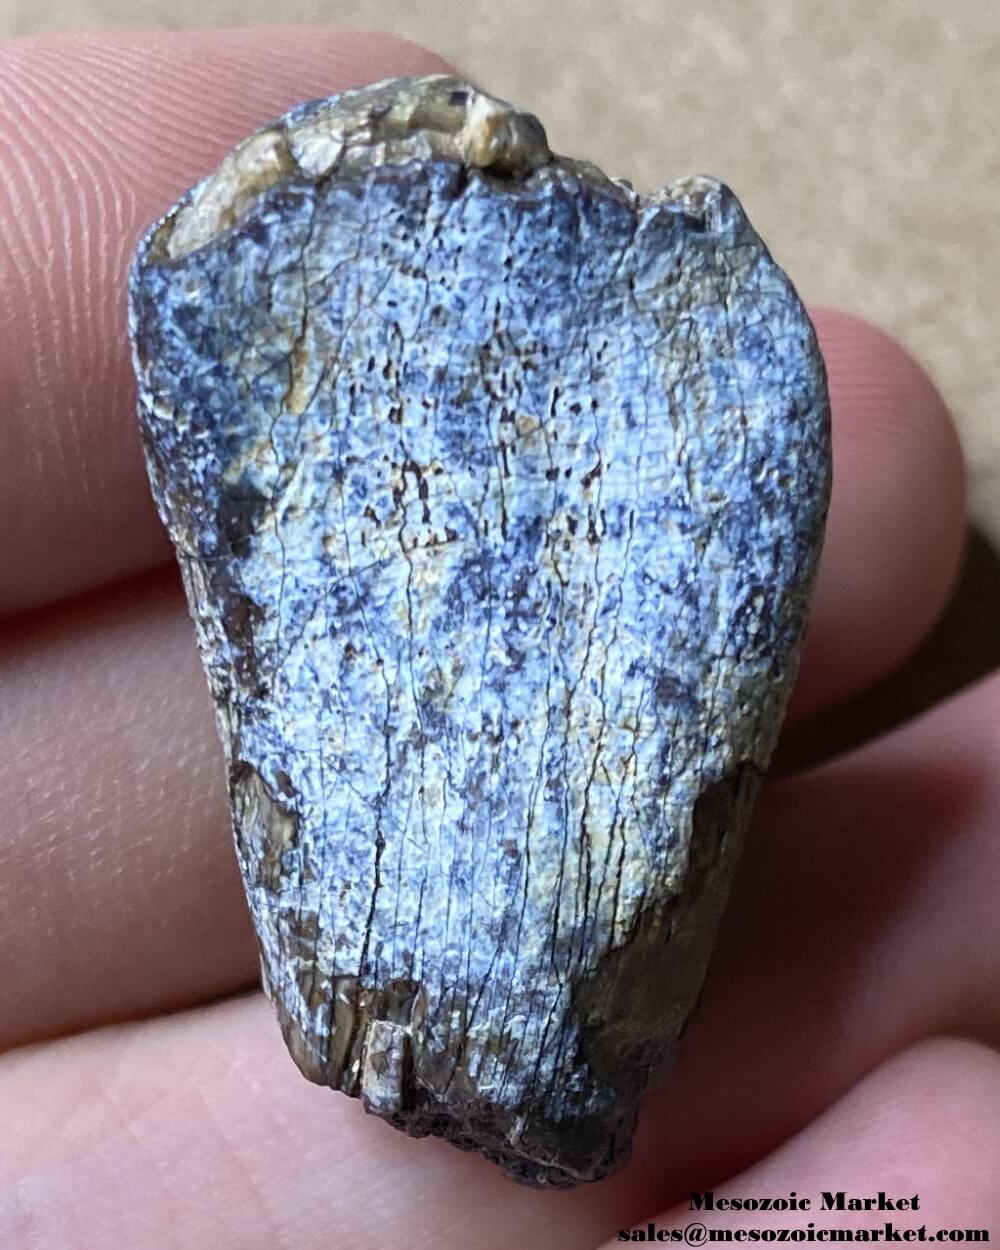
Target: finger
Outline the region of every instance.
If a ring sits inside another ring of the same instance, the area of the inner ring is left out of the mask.
[[[835,311],[817,311],[815,319],[829,375],[833,422],[834,481],[826,536],[799,679],[788,714],[791,723],[847,697],[893,669],[917,646],[943,608],[958,570],[965,530],[965,477],[961,451],[951,418],[927,375],[892,339],[859,319]]]
[[[444,63],[424,49],[384,35],[311,28],[270,28],[244,31],[128,31],[36,37],[0,42],[0,210],[5,245],[0,249],[0,357],[4,362],[4,418],[0,426],[0,462],[9,467],[0,481],[0,530],[5,536],[0,593],[0,612],[42,603],[157,564],[168,557],[167,544],[153,510],[143,469],[134,411],[135,398],[126,338],[124,297],[127,266],[137,237],[188,185],[211,170],[228,149],[253,128],[301,100],[395,74],[441,72]]]
[[[0,666],[5,712],[0,724],[0,797],[5,815],[0,850],[0,1048],[114,1019],[205,1000],[253,981],[258,974],[255,949],[229,832],[224,766],[176,575],[170,571],[131,581],[113,594],[79,600],[72,610],[10,624]]]
[[[945,607],[929,633],[912,654],[890,674],[834,706],[822,709],[814,716],[796,720],[792,730],[782,736],[772,767],[772,775],[799,772],[876,738],[1000,668],[1000,560],[982,534],[970,526],[955,586]]]
[[[646,1215],[637,1226],[645,1230],[650,1219],[656,1230],[684,1230],[696,1223],[709,1230],[798,1229],[806,1240],[811,1225],[818,1229],[877,1229],[883,1241],[887,1224],[897,1231],[914,1230],[909,1240],[918,1240],[920,1227],[927,1229],[926,1241],[934,1241],[939,1230],[981,1228],[989,1232],[1000,1216],[1000,1059],[995,1051],[971,1041],[941,1038],[917,1046],[887,1062],[797,1137],[728,1182],[715,1184],[705,1175],[691,1191],[675,1186],[677,1206],[659,1216]],[[764,1198],[789,1200],[794,1194],[799,1210],[760,1210]],[[879,1192],[898,1209],[877,1210]],[[757,1199],[758,1209],[747,1209],[747,1200]],[[842,1194],[844,1210],[836,1208]]]
[[[253,998],[17,1052],[0,1063],[0,1102],[8,1111],[10,1128],[0,1143],[0,1220],[7,1219],[8,1242],[40,1250],[125,1244],[167,1248],[180,1227],[198,1244],[245,1250],[288,1244],[307,1250],[352,1240],[367,1247],[518,1247],[556,1250],[595,1245],[642,1214],[713,1183],[708,1170],[690,1188],[658,1157],[649,1134],[637,1143],[634,1161],[615,1179],[568,1193],[514,1189],[492,1164],[436,1140],[414,1142],[365,1114],[357,1103],[305,1083],[281,1049],[269,1008]],[[875,1073],[801,1136],[727,1188],[729,1193],[816,1193],[829,1189],[865,1194],[874,1189],[920,1194],[926,1214],[946,1225],[960,1213],[992,1217],[994,1211],[969,1199],[996,1198],[994,1181],[1000,1157],[1000,1062],[994,1052],[970,1042],[946,1041],[919,1046]],[[643,1109],[646,1119],[668,1120],[670,1103],[654,1094]]]
[[[403,1245],[438,1250],[516,1246],[561,1250],[594,1244],[625,1219],[638,1200],[627,1177],[567,1194],[517,1188],[487,1161],[436,1140],[414,1141],[364,1113],[358,1102],[307,1083],[287,1058],[269,1006],[256,997],[12,1053],[0,1062],[0,1104],[5,1110],[5,1132],[0,1137],[0,1233],[0,1244],[78,1250],[115,1245],[174,1250],[177,1229],[184,1229],[187,1244],[222,1250],[263,1250],[293,1244],[299,1250],[353,1244],[372,1250]]]

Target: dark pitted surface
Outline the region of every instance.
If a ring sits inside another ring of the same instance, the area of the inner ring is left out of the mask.
[[[489,1155],[521,1179],[561,1185],[603,1176],[626,1156],[638,1098],[685,1024],[703,977],[752,798],[773,747],[794,672],[825,518],[829,481],[828,409],[823,366],[806,312],[723,184],[691,177],[644,198],[589,165],[551,155],[538,121],[452,77],[387,82],[303,106],[249,139],[145,235],[132,268],[130,312],[143,432],[156,501],[176,543],[229,764],[236,837],[268,987],[298,1066],[411,1133],[434,1132]]]

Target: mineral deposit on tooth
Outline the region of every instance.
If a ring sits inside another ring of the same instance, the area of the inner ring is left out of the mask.
[[[449,76],[389,81],[302,106],[250,137],[144,235],[130,277],[130,320],[144,440],[155,499],[176,546],[226,755],[238,854],[260,945],[264,979],[294,1059],[308,1078],[360,1098],[370,1111],[412,1134],[438,1133],[534,1183],[570,1184],[603,1176],[626,1157],[640,1094],[673,1048],[699,992],[753,796],[771,753],[795,670],[828,500],[828,395],[813,329],[797,297],[724,184],[692,176],[644,198],[587,163],[552,155],[536,119]]]

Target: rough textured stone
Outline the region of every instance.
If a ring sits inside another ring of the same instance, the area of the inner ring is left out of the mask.
[[[143,433],[154,494],[177,549],[227,758],[238,852],[261,949],[264,980],[296,1062],[309,1078],[361,1097],[368,1109],[413,1134],[435,1133],[487,1154],[520,1179],[563,1185],[603,1176],[626,1156],[638,1098],[680,1034],[699,991],[753,795],[773,747],[794,672],[825,517],[829,479],[828,410],[823,366],[805,310],[725,185],[694,176],[644,198],[586,163],[551,155],[538,121],[449,77],[388,82],[302,106],[255,134],[145,234],[130,274],[130,316]]]

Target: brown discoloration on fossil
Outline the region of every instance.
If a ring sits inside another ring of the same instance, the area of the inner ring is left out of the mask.
[[[282,883],[283,857],[298,847],[298,815],[278,800],[258,772],[245,761],[237,760],[231,770],[231,801],[239,837],[239,845],[244,857],[244,870],[249,880],[264,889],[274,891]]]
[[[164,244],[165,256],[174,261],[203,245],[220,232],[233,226],[262,192],[293,175],[297,168],[284,133],[279,129],[268,129],[255,134],[237,147],[222,163],[212,177],[204,182],[192,199],[174,218],[172,231]]]

